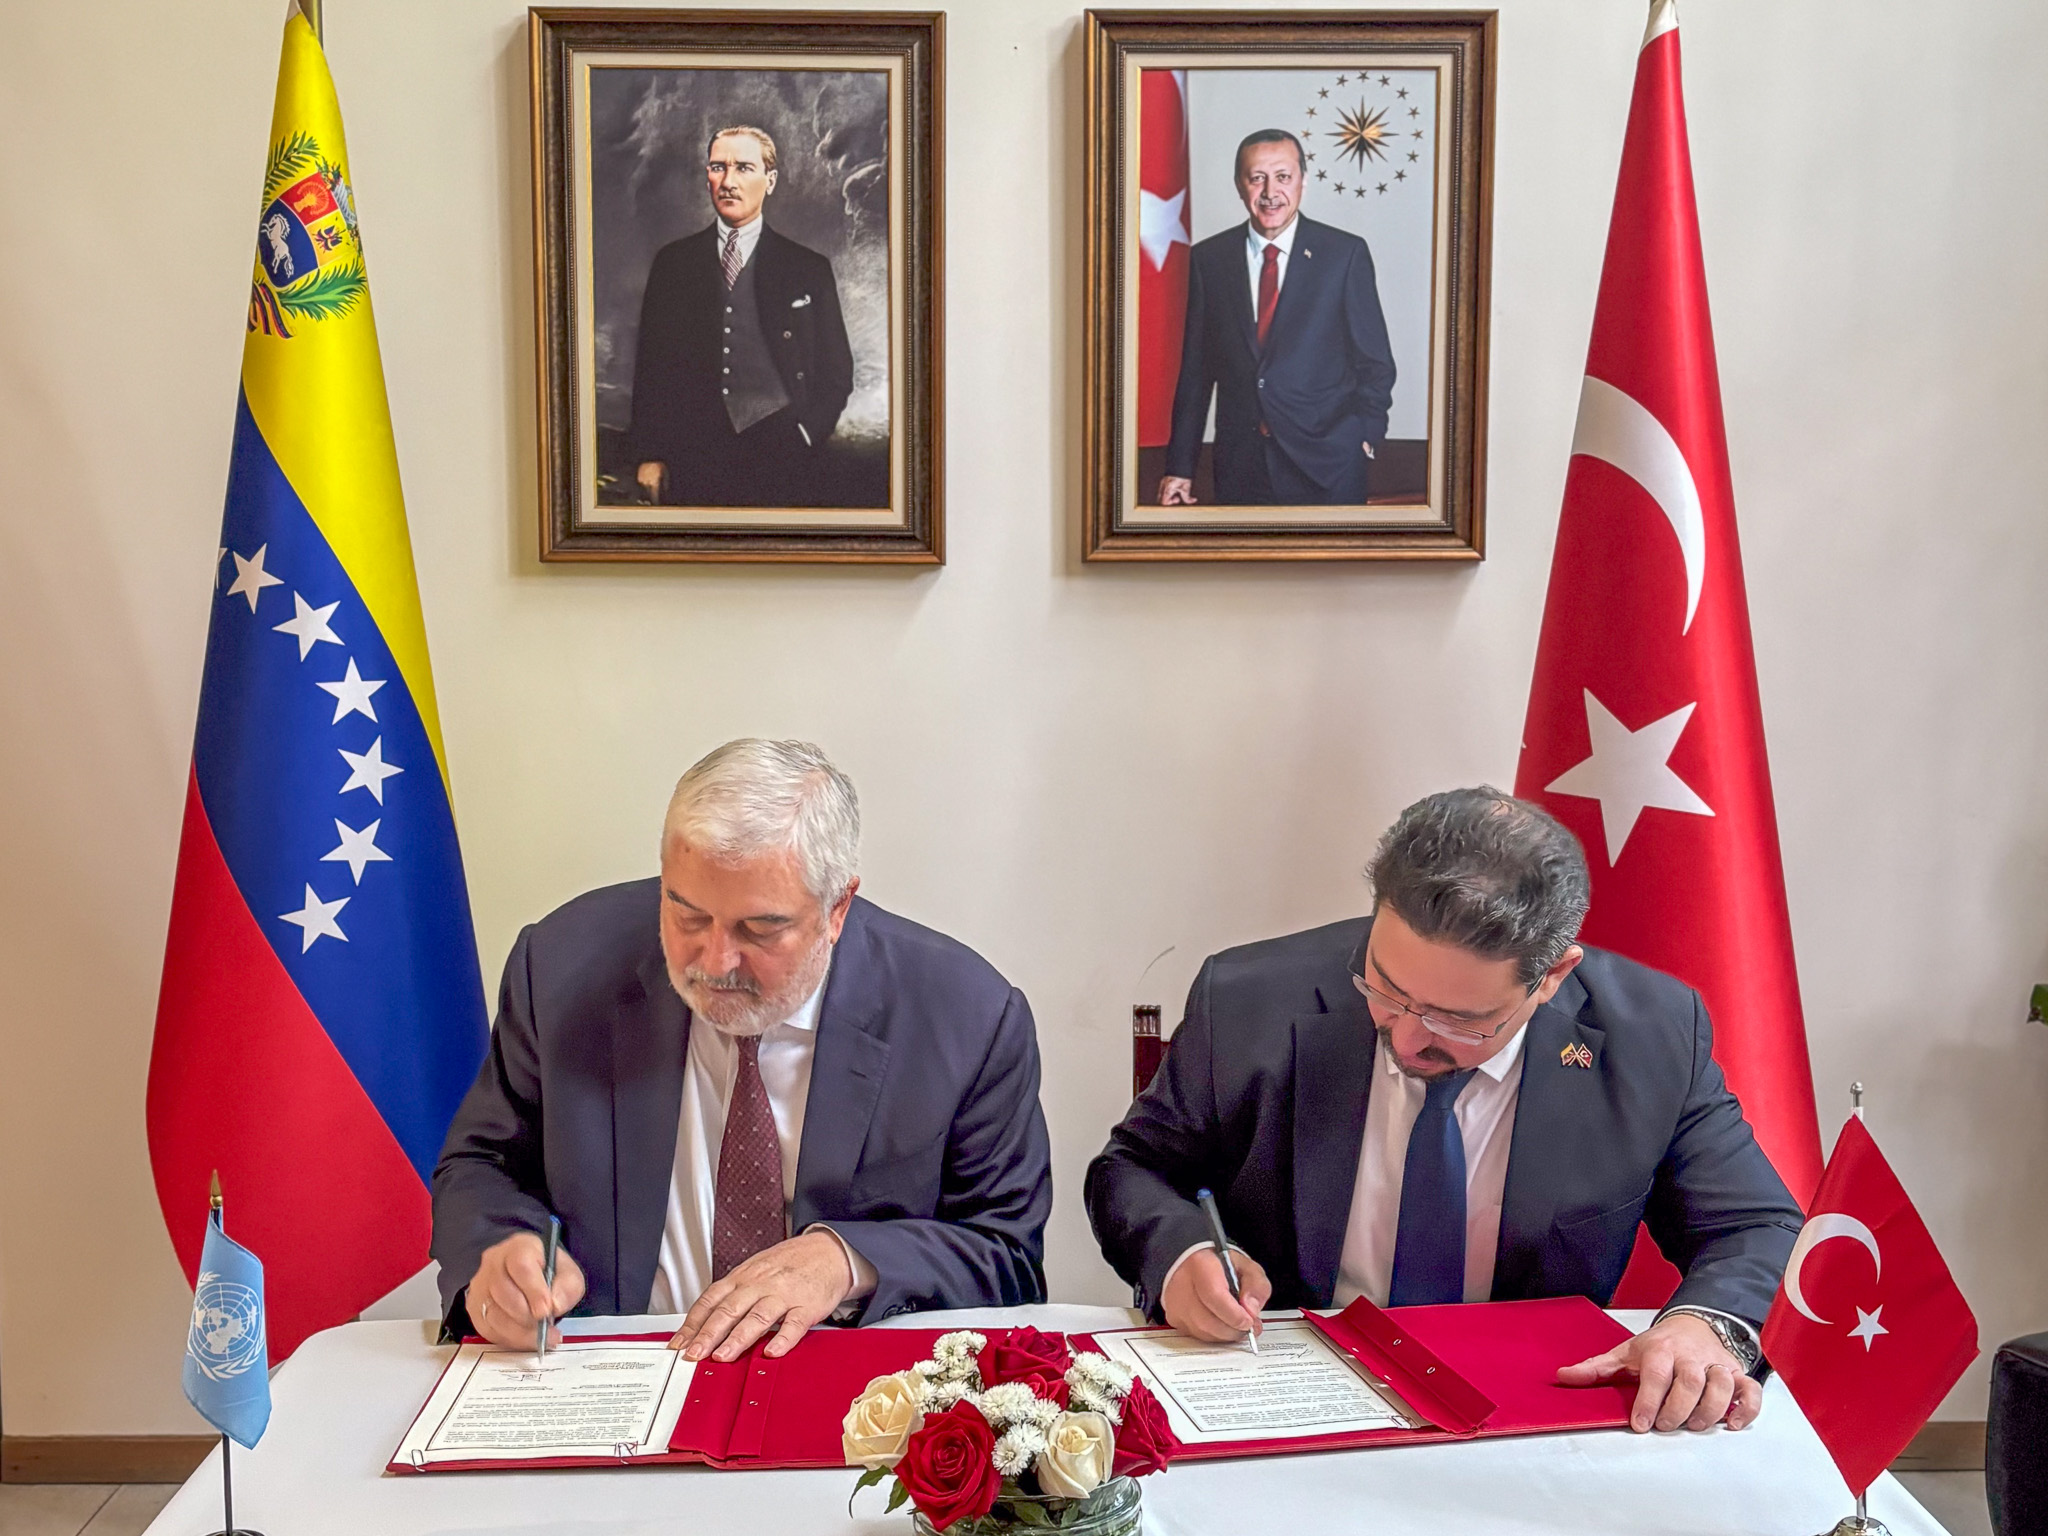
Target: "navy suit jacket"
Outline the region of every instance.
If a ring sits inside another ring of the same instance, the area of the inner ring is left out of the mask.
[[[1219,499],[1245,475],[1260,476],[1248,461],[1264,449],[1258,427],[1263,419],[1275,444],[1316,483],[1333,488],[1357,468],[1366,441],[1378,447],[1385,439],[1395,373],[1371,256],[1364,239],[1301,215],[1265,346],[1259,348],[1242,222],[1204,239],[1191,248],[1184,336],[1165,473],[1192,478],[1213,392],[1217,403],[1213,466]]]
[[[879,1278],[860,1315],[866,1321],[917,1309],[1021,1305],[1045,1300],[1041,1233],[1052,1202],[1048,1137],[1038,1098],[1040,1070],[1033,1020],[1024,996],[966,946],[856,898],[843,925],[822,1002],[791,1212],[792,1231],[823,1221],[875,1267]],[[587,892],[521,932],[507,961],[489,1054],[453,1122],[433,1179],[433,1249],[448,1326],[467,1328],[462,1292],[486,1248],[518,1230],[545,1231],[552,1210],[589,1285],[578,1313],[639,1314],[649,1302],[672,1183],[691,1012],[670,985],[659,940],[659,879],[649,879]]]
[[[1605,1306],[1622,1277],[1641,1221],[1685,1277],[1674,1299],[1762,1323],[1804,1218],[1760,1148],[1711,1054],[1710,1022],[1696,993],[1676,979],[1590,946],[1578,967],[1528,1021],[1492,1289],[1494,1300],[1582,1294]],[[1160,1070],[1088,1170],[1086,1196],[1093,1229],[1109,1262],[1155,1306],[1166,1271],[1183,1251],[1207,1240],[1207,1224],[1191,1196],[1203,1185],[1215,1190],[1227,1233],[1267,1270],[1275,1308],[1331,1305],[1356,1176],[1378,1040],[1368,1010],[1349,980],[1370,923],[1354,920],[1222,952],[1204,963]],[[1563,1048],[1576,1042],[1592,1053],[1591,1070],[1561,1063]]]

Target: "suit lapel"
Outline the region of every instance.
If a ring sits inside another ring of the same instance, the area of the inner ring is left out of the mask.
[[[1305,1292],[1318,1305],[1326,1305],[1334,1288],[1353,1196],[1376,1049],[1376,1034],[1364,1006],[1339,1009],[1294,1020],[1293,1200],[1298,1272]],[[1321,988],[1318,996],[1327,1009],[1331,988]]]
[[[1544,1245],[1556,1218],[1560,1187],[1588,1120],[1586,1095],[1599,1093],[1605,1034],[1589,1013],[1580,1016],[1588,995],[1576,976],[1568,976],[1554,997],[1536,1010],[1528,1025],[1504,1191],[1493,1295],[1497,1300],[1525,1297],[1539,1270]],[[1583,1044],[1593,1056],[1591,1070],[1563,1064],[1562,1053],[1573,1044]]]
[[[644,1311],[651,1290],[672,1186],[690,1019],[689,1010],[671,986],[658,940],[636,971],[637,993],[622,997],[613,1017],[613,1175],[616,1242],[614,1310],[627,1313]]]
[[[1252,356],[1257,357],[1259,353],[1255,311],[1246,258],[1247,224],[1238,226],[1238,239],[1223,245],[1224,269],[1222,285],[1227,295],[1227,308]]]
[[[884,1080],[891,1047],[880,1032],[885,997],[867,917],[867,904],[856,898],[836,948],[820,1012],[791,1212],[792,1230],[799,1230],[826,1215],[844,1213],[844,1193],[856,1170]]]

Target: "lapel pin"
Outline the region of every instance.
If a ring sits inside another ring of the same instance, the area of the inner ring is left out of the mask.
[[[1592,1054],[1587,1046],[1582,1042],[1566,1043],[1560,1053],[1561,1065],[1587,1069],[1591,1069],[1593,1062]]]

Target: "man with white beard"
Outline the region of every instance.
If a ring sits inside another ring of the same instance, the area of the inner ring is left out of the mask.
[[[858,802],[851,782],[809,743],[742,739],[715,749],[680,779],[663,825],[660,877],[590,891],[522,931],[507,962],[490,1053],[453,1123],[433,1180],[433,1240],[448,1331],[530,1348],[539,1322],[569,1314],[687,1313],[672,1343],[694,1359],[732,1360],[769,1333],[768,1354],[784,1354],[810,1326],[932,1309],[1042,1302],[1042,1233],[1052,1196],[1034,1024],[1024,996],[967,947],[857,898]],[[551,1214],[563,1223],[553,1291],[543,1281],[543,1242]]]

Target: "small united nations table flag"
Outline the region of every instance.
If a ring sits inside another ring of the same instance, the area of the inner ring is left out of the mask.
[[[196,1410],[221,1432],[224,1491],[224,1536],[261,1536],[234,1526],[230,1440],[252,1449],[263,1435],[271,1413],[261,1260],[225,1234],[222,1196],[217,1173],[212,1182],[209,1213],[182,1373],[183,1391]]]

